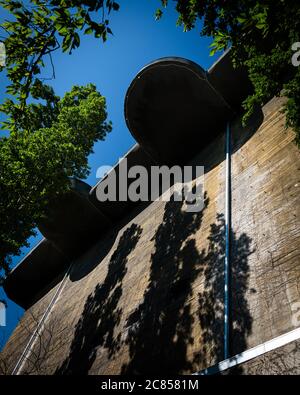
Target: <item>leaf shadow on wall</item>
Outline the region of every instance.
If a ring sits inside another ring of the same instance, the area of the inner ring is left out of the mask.
[[[154,244],[154,252],[151,257],[151,263],[148,287],[144,293],[143,301],[127,319],[127,325],[128,331],[126,343],[129,348],[129,363],[122,365],[122,374],[149,374],[178,372],[182,369],[192,368],[186,359],[187,345],[194,343],[191,334],[193,319],[190,313],[191,306],[187,301],[192,295],[192,285],[202,270],[200,258],[196,245],[195,239],[191,237],[201,228],[204,213],[208,206],[209,200],[205,194],[204,207],[200,212],[195,213],[183,211],[183,201],[175,201],[174,196],[172,200],[166,203],[162,222],[157,229],[153,238]]]
[[[114,351],[118,350],[120,341],[120,337],[114,338],[114,328],[118,323],[123,310],[117,305],[122,295],[122,281],[126,274],[127,270],[126,266],[128,257],[136,246],[140,238],[142,231],[141,227],[133,223],[130,227],[125,230],[118,243],[118,245],[110,260],[106,277],[103,283],[97,285],[93,293],[89,295],[86,301],[82,315],[76,326],[68,357],[56,371],[55,374],[71,375],[75,374],[79,374],[83,375],[88,373],[96,358],[97,348],[101,346]]]
[[[223,359],[224,251],[224,216],[217,213],[216,222],[210,225],[207,249],[199,251],[194,235],[201,230],[204,214],[209,204],[209,199],[206,195],[203,210],[197,213],[183,211],[183,202],[172,200],[166,203],[162,222],[158,227],[153,238],[154,250],[152,255],[148,284],[140,304],[127,318],[122,334],[116,331],[122,315],[122,283],[127,271],[128,255],[134,250],[143,230],[137,225],[133,225],[125,231],[110,261],[107,275],[103,283],[97,285],[94,291],[87,299],[81,318],[77,324],[69,355],[55,374],[88,374],[95,361],[98,347],[105,349],[108,358],[118,360],[123,352],[128,352],[127,362],[122,365],[121,374],[175,374],[199,370]],[[252,321],[246,296],[249,280],[249,267],[248,258],[251,253],[251,240],[246,234],[238,236],[231,234],[233,259],[232,266],[233,311],[232,342],[235,350],[243,350],[246,346],[246,338],[251,333]],[[198,288],[204,290],[197,293]]]
[[[223,214],[217,214],[215,223],[210,225],[210,233],[208,239],[209,244],[206,254],[202,251],[202,263],[204,267],[203,275],[204,277],[203,291],[198,294],[198,317],[201,330],[201,340],[202,344],[201,351],[195,354],[192,362],[201,369],[211,366],[224,359],[224,271],[225,249],[225,220]],[[248,258],[255,251],[251,249],[251,239],[244,233],[238,237],[234,231],[230,234],[231,242],[230,246],[231,252],[231,267],[230,286],[231,292],[229,297],[230,309],[229,319],[230,325],[229,351],[231,356],[247,349],[247,337],[251,334],[252,324],[253,320],[250,313],[247,296],[247,293],[255,293],[255,289],[249,289],[249,282],[250,270]]]
[[[200,229],[203,212],[197,214],[185,213],[181,210],[181,203],[171,202],[166,205],[164,218],[155,235],[155,251],[152,256],[152,260],[149,284],[145,292],[143,301],[127,320],[128,330],[127,344],[129,348],[130,361],[122,366],[122,374],[166,374],[191,373],[223,359],[224,293],[224,255],[225,251],[224,234],[224,214],[217,214],[216,223],[211,224],[207,250],[197,251],[195,240],[189,237]],[[238,303],[233,302],[234,317],[231,331],[233,348],[241,350],[246,347],[246,339],[251,330],[252,322],[245,294],[248,288],[249,272],[248,258],[251,253],[250,248],[251,240],[244,233],[238,238],[232,233],[232,251],[234,258],[232,264],[232,283],[233,293],[238,294]],[[198,294],[198,300],[193,299],[193,288],[196,279],[204,282],[204,291]],[[199,345],[195,345],[195,330],[199,324],[201,337],[196,339]],[[192,345],[198,352],[189,353]],[[204,211],[208,204],[207,198]]]

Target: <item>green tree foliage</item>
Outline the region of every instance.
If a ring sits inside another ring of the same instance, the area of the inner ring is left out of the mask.
[[[119,5],[111,0],[80,1],[74,0],[52,0],[48,1],[36,0],[22,1],[0,0],[0,5],[8,11],[10,17],[0,25],[1,34],[0,39],[5,43],[7,59],[5,69],[10,82],[6,93],[14,95],[21,104],[22,109],[31,92],[32,86],[37,79],[48,55],[52,61],[51,54],[58,49],[70,53],[80,45],[80,31],[86,34],[92,34],[106,42],[107,35],[112,33],[109,27],[108,14],[119,9]]]
[[[9,271],[10,257],[19,254],[21,246],[26,245],[26,240],[34,234],[34,229],[39,220],[46,214],[49,201],[67,191],[70,185],[70,176],[84,178],[89,170],[87,158],[91,152],[95,141],[104,139],[106,135],[111,129],[110,123],[106,122],[105,98],[98,93],[95,86],[91,84],[85,87],[74,86],[62,99],[54,95],[53,90],[42,85],[34,88],[44,90],[38,94],[45,96],[45,103],[31,104],[26,106],[20,122],[13,124],[13,131],[9,137],[0,138],[0,189],[1,193],[0,208],[1,223],[0,228],[0,250],[1,268],[5,271]],[[14,113],[13,103],[9,103],[12,107],[7,110],[10,114]]]
[[[0,40],[4,42],[6,50],[6,65],[0,69],[8,77],[7,98],[0,106],[0,111],[6,115],[1,127],[8,132],[8,136],[0,138],[0,276],[9,271],[12,256],[20,254],[20,248],[26,245],[28,238],[33,235],[37,223],[46,215],[49,201],[66,192],[70,186],[70,177],[85,178],[89,171],[87,157],[91,153],[94,142],[104,139],[107,133],[111,131],[111,124],[106,121],[107,116],[105,99],[92,84],[85,87],[74,86],[62,99],[56,96],[52,88],[45,85],[42,70],[48,57],[53,67],[53,78],[55,74],[51,53],[58,50],[70,53],[80,45],[79,31],[90,34],[105,41],[111,32],[107,16],[112,11],[117,11],[120,5],[110,0],[83,1],[69,0],[51,0],[46,2],[39,0],[20,1],[0,0],[0,4],[8,13],[8,17],[0,26]]]
[[[236,66],[241,65],[248,67],[249,75],[254,87],[254,93],[246,99],[243,105],[245,110],[244,121],[245,123],[256,105],[261,105],[274,95],[283,95],[289,98],[285,107],[287,126],[292,127],[296,134],[296,141],[300,146],[300,67],[293,67],[291,61],[293,53],[292,44],[300,41],[300,2],[293,0],[241,0],[235,1],[213,0],[174,0],[179,14],[177,24],[183,26],[185,32],[201,25],[201,34],[213,38],[212,53],[231,47],[232,58]],[[162,15],[162,10],[158,10],[155,15],[158,20]],[[167,8],[168,0],[161,0],[163,6]]]

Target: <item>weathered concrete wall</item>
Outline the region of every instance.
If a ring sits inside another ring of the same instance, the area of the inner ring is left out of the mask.
[[[244,308],[248,311],[249,319],[245,329],[247,329],[246,346],[251,347],[295,328],[297,324],[295,313],[299,310],[300,292],[300,202],[299,198],[300,178],[300,154],[293,142],[293,134],[284,129],[285,120],[283,115],[280,111],[279,106],[283,99],[274,99],[265,106],[263,123],[259,129],[233,156],[233,228],[240,239],[244,233],[251,241],[250,251],[245,271],[244,307],[240,302],[239,292],[243,292],[238,283],[233,300],[234,310],[233,314],[237,316],[243,313]],[[233,354],[241,351],[237,336],[233,341]],[[241,269],[242,263],[237,260],[236,269],[237,273]]]
[[[12,334],[8,342],[0,354],[0,375],[5,374],[11,374],[32,335],[60,284],[58,283],[41,299],[29,310],[26,310],[18,325]],[[45,331],[38,337],[37,346],[29,356],[26,367],[26,373],[29,374],[41,373],[42,374],[48,372],[44,366],[45,359],[54,347],[54,342],[51,342],[51,345],[43,341],[47,338],[47,333],[48,329],[52,328],[51,333],[52,331],[53,337],[57,332],[50,326],[53,325],[48,323]]]
[[[180,202],[156,202],[133,213],[74,263],[72,271],[45,327],[45,333],[38,339],[33,350],[40,362],[28,361],[23,371],[54,374],[187,373],[201,370],[223,359],[223,275],[224,253],[224,196],[225,188],[224,135],[221,136],[196,157],[193,163],[206,166],[205,182],[206,200],[205,208],[199,213],[187,213]],[[246,129],[242,129],[239,118],[233,122],[232,191],[232,290],[232,322],[231,341],[233,354],[239,352],[285,332],[300,324],[295,318],[295,303],[300,302],[300,259],[299,186],[300,153],[293,143],[293,132],[284,130],[284,117],[280,111],[282,99],[273,99],[254,117]],[[13,366],[25,343],[27,336],[23,328],[28,326],[33,312],[36,317],[40,316],[51,297],[49,293],[27,312],[3,352],[3,357],[9,356],[9,366]]]
[[[292,375],[300,375],[300,340],[294,341],[284,346],[253,359],[221,373],[223,375]]]

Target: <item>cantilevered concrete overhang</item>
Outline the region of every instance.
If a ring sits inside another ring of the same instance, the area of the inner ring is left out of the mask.
[[[29,307],[47,291],[53,280],[61,274],[69,265],[69,259],[57,250],[49,240],[43,239],[38,245],[29,252],[25,257],[11,272],[7,277],[4,283],[3,287],[8,297],[22,307],[26,309]]]
[[[113,172],[109,173],[92,188],[89,194],[89,199],[91,203],[114,223],[115,222],[125,217],[131,209],[137,206],[137,202],[133,202],[127,199],[120,199],[119,178],[123,177],[121,167],[125,166],[129,169],[135,166],[143,166],[149,173],[152,166],[157,165],[154,159],[138,144],[136,144],[117,164],[112,168]],[[102,185],[114,182],[114,176],[116,179],[116,200],[107,201],[101,201],[99,198],[99,191]],[[130,179],[126,181],[127,183],[127,191],[134,179]],[[126,166],[124,163],[126,160]]]
[[[157,60],[144,67],[137,75],[128,89],[125,100],[125,117],[127,125],[132,134],[142,147],[156,160],[161,164],[182,164],[192,157],[209,143],[223,130],[226,123],[233,115],[242,99],[246,96],[249,85],[246,75],[239,71],[235,75],[228,52],[208,72],[195,63],[185,59],[170,57]],[[246,88],[238,89],[245,84]]]
[[[128,89],[125,100],[125,117],[129,129],[138,142],[126,155],[128,168],[138,165],[148,168],[158,164],[184,164],[207,145],[220,133],[224,130],[226,122],[238,111],[244,98],[251,92],[251,85],[244,70],[234,70],[230,58],[230,52],[226,52],[207,72],[194,62],[179,58],[163,58],[151,63],[139,72]],[[24,258],[5,280],[4,287],[8,297],[25,308],[29,306],[55,284],[59,275],[65,271],[68,263],[87,250],[94,242],[98,240],[113,226],[127,215],[129,211],[138,206],[141,202],[117,201],[100,201],[97,197],[97,188],[108,179],[105,178],[92,188],[82,181],[74,180],[72,191],[50,205],[48,218],[38,227],[46,238]],[[120,162],[114,167],[118,177],[120,170]]]
[[[4,283],[4,288],[9,298],[13,300],[21,306],[25,308],[29,307],[37,297],[43,294],[47,288],[55,279],[59,274],[63,272],[72,259],[77,257],[97,240],[106,232],[110,225],[110,221],[89,201],[88,197],[91,187],[82,181],[74,179],[71,182],[71,190],[50,205],[47,219],[43,220],[39,225],[39,229],[45,238],[31,251],[7,277]]]
[[[45,238],[51,241],[56,248],[62,253],[71,259],[79,255],[104,234],[110,225],[111,221],[91,203],[88,198],[91,187],[83,181],[73,178],[71,190],[63,196],[58,198],[50,204],[49,211],[46,219],[39,224],[39,229]]]
[[[241,67],[235,68],[234,69],[230,55],[230,50],[227,50],[209,69],[207,72],[207,78],[210,83],[219,93],[235,112],[240,112],[242,103],[247,96],[253,92],[253,87],[248,77],[247,70]]]

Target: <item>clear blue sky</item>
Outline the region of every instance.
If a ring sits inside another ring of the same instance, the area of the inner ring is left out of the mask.
[[[82,85],[89,83],[94,83],[107,100],[108,118],[113,122],[113,130],[104,142],[95,143],[94,152],[89,159],[91,170],[90,175],[86,181],[92,186],[96,183],[96,170],[100,165],[114,165],[121,156],[125,154],[135,142],[126,126],[123,113],[124,98],[127,88],[136,74],[144,65],[158,58],[168,56],[175,56],[184,57],[194,61],[204,68],[209,68],[217,57],[209,57],[209,39],[200,37],[199,28],[184,34],[181,27],[176,27],[177,14],[172,3],[165,12],[163,18],[159,21],[154,21],[154,13],[160,4],[160,0],[118,0],[121,6],[119,11],[111,14],[111,27],[114,33],[105,44],[91,36],[85,36],[81,38],[81,46],[71,55],[56,52],[53,56],[56,78],[48,83],[54,87],[56,94],[61,96],[75,84]],[[0,288],[0,298],[8,300],[7,319],[7,328],[0,327],[0,343],[2,338],[6,341],[24,311],[15,304],[7,299],[2,288]],[[0,73],[0,102],[4,100],[6,83],[5,74]],[[16,265],[29,249],[23,249],[21,257],[13,259]],[[40,236],[30,240],[32,247],[40,240]],[[51,75],[51,70],[47,69],[43,74],[44,78]],[[4,17],[4,12],[0,8],[0,22]]]

